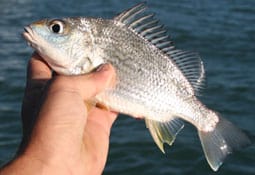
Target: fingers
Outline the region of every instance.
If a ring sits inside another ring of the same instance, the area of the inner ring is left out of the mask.
[[[27,82],[24,96],[22,106],[22,119],[23,133],[23,137],[22,142],[19,149],[19,153],[21,153],[26,145],[30,136],[31,131],[33,127],[34,123],[36,119],[36,116],[39,103],[42,96],[42,92],[45,86],[45,85],[51,77],[51,71],[47,64],[46,64],[38,54],[34,53],[28,64],[27,71]]]
[[[52,76],[52,72],[50,68],[37,53],[34,53],[31,58],[28,64],[27,71],[27,80],[25,98],[28,96],[29,96],[34,93],[40,93],[40,92],[48,81]]]
[[[27,113],[26,114],[21,116],[25,117],[29,117],[31,115],[28,115],[33,108],[40,99],[41,95],[42,95],[42,91],[45,85],[51,77],[51,70],[38,54],[34,53],[31,58],[28,64],[27,73],[27,83],[24,97],[23,102],[23,112]]]
[[[50,79],[51,77],[51,70],[49,66],[48,66],[46,62],[44,62],[42,58],[36,53],[35,52],[32,56],[28,65],[27,76],[28,80],[35,79]]]
[[[35,108],[42,95],[42,91],[44,87],[47,82],[51,77],[51,71],[47,64],[46,63],[42,61],[42,59],[38,54],[34,53],[28,64],[27,71],[27,83],[23,100],[22,111],[22,118],[24,119],[31,120],[32,115],[35,113]]]

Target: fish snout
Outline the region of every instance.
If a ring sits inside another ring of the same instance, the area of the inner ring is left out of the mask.
[[[31,25],[35,26],[39,26],[46,25],[46,24],[48,20],[44,19],[42,20],[36,21],[31,24]]]

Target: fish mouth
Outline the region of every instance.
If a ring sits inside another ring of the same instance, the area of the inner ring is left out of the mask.
[[[35,42],[33,38],[34,38],[33,35],[34,35],[33,32],[32,28],[30,26],[26,26],[25,28],[24,26],[24,32],[22,34],[25,39],[26,39],[27,43],[29,46],[34,48],[34,46]]]

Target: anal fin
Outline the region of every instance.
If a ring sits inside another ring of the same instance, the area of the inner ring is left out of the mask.
[[[156,120],[145,119],[146,126],[149,130],[155,142],[159,148],[163,153],[165,153],[163,145],[165,143],[169,144],[171,146],[175,140],[176,136],[184,126],[184,123],[178,118],[174,117],[170,120],[165,122],[154,121]]]

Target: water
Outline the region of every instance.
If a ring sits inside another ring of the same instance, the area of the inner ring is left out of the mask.
[[[255,97],[254,93],[255,85],[255,62],[254,58],[255,52],[255,1],[251,0],[238,1],[216,0],[212,1],[184,0],[178,1],[160,0],[156,1],[150,0],[148,4],[153,12],[157,12],[157,17],[166,25],[178,48],[197,51],[201,53],[207,72],[207,87],[201,100],[211,108],[216,110],[224,116],[250,132],[255,133],[255,120],[254,111]],[[20,110],[25,82],[26,65],[32,51],[20,36],[24,26],[36,20],[47,17],[72,16],[84,16],[111,17],[118,12],[137,3],[139,1],[119,0],[74,0],[70,1],[60,0],[56,1],[46,0],[42,1],[30,0],[0,0],[0,63],[1,67],[0,74],[0,165],[13,157],[20,141],[21,134]],[[213,174],[206,162],[195,129],[188,124],[181,133],[172,147],[166,146],[166,155],[162,154],[154,144],[143,122],[132,119],[124,116],[120,116],[114,126],[112,132],[109,158],[105,169],[104,174],[152,174],[170,174],[174,175],[183,174],[201,174],[206,175]],[[252,146],[229,157],[218,173],[222,175],[255,174],[255,147]]]

